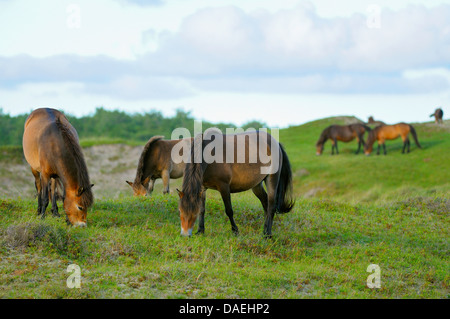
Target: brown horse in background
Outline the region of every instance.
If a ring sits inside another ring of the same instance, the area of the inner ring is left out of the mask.
[[[322,132],[320,137],[316,145],[316,155],[322,155],[324,147],[325,142],[330,138],[332,142],[332,155],[334,155],[335,148],[338,155],[339,153],[337,141],[347,142],[351,142],[356,138],[358,141],[358,148],[356,154],[360,154],[361,146],[365,146],[364,136],[365,132],[370,132],[371,128],[363,124],[352,124],[343,126],[339,125],[332,125],[328,127]]]
[[[132,188],[135,196],[145,196],[153,192],[155,180],[161,178],[164,186],[163,193],[166,194],[170,193],[170,179],[177,179],[183,177],[185,166],[185,162],[175,163],[172,159],[171,153],[174,147],[180,142],[189,143],[193,140],[192,139],[178,140],[164,140],[162,136],[154,136],[148,141],[143,150],[140,157],[134,182],[126,181]]]
[[[435,113],[431,114],[430,117],[435,117],[435,122],[436,124],[440,124],[443,123],[443,114],[444,114],[442,109],[440,108],[439,108],[435,110]]]
[[[234,220],[231,199],[231,193],[243,192],[251,189],[261,203],[265,212],[264,235],[270,237],[272,233],[272,224],[275,213],[287,213],[291,211],[295,203],[291,196],[292,186],[292,172],[288,157],[282,146],[269,133],[256,131],[237,134],[219,135],[222,141],[218,140],[218,144],[222,147],[223,153],[218,156],[218,151],[214,148],[217,160],[209,161],[203,157],[205,149],[211,149],[212,141],[196,137],[191,146],[191,162],[186,164],[183,182],[182,191],[177,190],[180,198],[179,205],[181,224],[181,235],[186,236],[191,236],[195,221],[199,218],[198,234],[202,234],[205,230],[204,222],[205,212],[206,190],[213,189],[220,192],[225,208],[226,213],[230,221],[233,233],[238,234],[238,228]],[[261,152],[267,153],[270,157],[267,163],[263,163],[260,156]],[[200,148],[202,156],[199,160],[194,160],[196,147]],[[275,160],[279,166],[273,168]],[[265,171],[268,166],[271,170]],[[263,185],[266,185],[267,192]],[[239,156],[243,152],[243,156]]]
[[[38,195],[38,214],[44,219],[46,209],[49,203],[49,197],[51,198],[53,207],[52,211],[54,215],[58,216],[56,205],[58,183],[63,187],[64,208],[66,212],[68,224],[83,227],[87,225],[86,218],[88,209],[93,203],[93,196],[87,168],[79,142],[77,132],[62,113],[54,109],[46,108],[41,108],[32,112],[26,120],[23,138],[23,149],[25,157],[30,166],[35,179],[35,184]]]
[[[410,150],[410,144],[409,135],[410,133],[413,137],[417,146],[421,148],[415,128],[411,125],[404,123],[401,123],[393,125],[385,125],[379,126],[372,130],[369,134],[365,149],[365,154],[370,155],[373,150],[373,144],[378,140],[378,148],[377,155],[379,155],[381,146],[382,144],[384,151],[384,155],[387,154],[385,142],[387,140],[394,140],[401,137],[404,143],[402,153],[406,153],[405,152],[406,147],[409,154]]]

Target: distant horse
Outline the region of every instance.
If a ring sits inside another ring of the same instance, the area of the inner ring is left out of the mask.
[[[387,125],[383,122],[381,121],[377,121],[372,117],[374,116],[370,116],[368,120],[368,123],[366,124],[371,125]]]
[[[443,117],[444,113],[442,109],[440,108],[439,108],[435,110],[435,113],[431,114],[430,117],[435,117],[435,123],[438,124],[443,123]]]
[[[322,155],[324,147],[325,142],[330,138],[332,142],[332,155],[334,155],[334,151],[336,148],[336,153],[339,154],[337,141],[347,142],[351,142],[356,138],[358,141],[358,148],[356,154],[360,154],[361,146],[365,146],[364,137],[365,132],[370,132],[371,128],[363,124],[353,124],[344,126],[338,125],[333,125],[328,127],[322,132],[320,137],[316,145],[316,155]]]
[[[378,140],[378,150],[377,155],[379,155],[381,146],[382,145],[384,150],[384,154],[387,154],[385,142],[387,140],[394,140],[401,137],[404,143],[402,153],[405,153],[406,147],[409,154],[410,150],[410,145],[409,134],[412,134],[416,144],[420,148],[422,148],[419,142],[417,134],[415,128],[411,125],[404,123],[398,123],[400,124],[379,126],[372,130],[369,134],[365,149],[365,154],[370,155],[373,150],[373,144]]]
[[[54,109],[46,108],[41,108],[32,112],[26,120],[23,138],[23,148],[25,157],[35,178],[35,184],[38,195],[38,214],[44,219],[46,209],[49,203],[49,192],[51,192],[52,203],[53,207],[52,213],[58,217],[56,205],[56,191],[58,182],[62,185],[63,190],[64,208],[66,212],[68,224],[83,227],[87,225],[86,218],[88,209],[93,203],[93,196],[87,168],[79,142],[77,132],[62,113]]]
[[[148,141],[143,150],[140,157],[134,182],[126,181],[132,188],[135,196],[145,196],[153,192],[155,180],[161,178],[164,186],[163,193],[166,194],[170,193],[170,186],[169,188],[170,179],[178,179],[184,176],[185,162],[175,163],[172,159],[171,153],[173,149],[179,142],[190,143],[192,139],[180,140],[163,140],[164,136],[154,136]],[[184,154],[180,153],[180,157]]]
[[[180,198],[179,205],[181,224],[181,235],[186,236],[191,236],[195,221],[199,217],[198,235],[204,233],[205,229],[204,223],[206,194],[206,189],[213,189],[220,192],[233,232],[238,235],[238,228],[234,220],[230,193],[244,192],[251,189],[262,204],[265,213],[264,236],[271,237],[273,220],[275,213],[289,213],[293,208],[295,203],[292,197],[292,172],[288,157],[282,146],[268,133],[255,131],[238,134],[221,135],[223,142],[218,141],[225,151],[219,156],[219,160],[208,162],[203,158],[194,162],[195,146],[191,148],[191,162],[186,164],[183,182],[182,191],[177,190]],[[210,148],[213,142],[206,140],[198,142],[197,137],[193,143],[201,146],[202,155],[206,149]],[[256,159],[255,155],[259,154],[267,151],[271,159],[264,165],[260,158]],[[271,166],[275,161],[279,164],[277,170],[267,171],[262,171],[263,167]],[[245,156],[237,157],[238,152],[245,152]],[[264,188],[263,182],[266,186],[267,192]]]

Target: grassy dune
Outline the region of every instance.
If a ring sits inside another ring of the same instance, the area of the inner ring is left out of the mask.
[[[322,157],[316,157],[314,146],[320,132],[326,126],[349,118],[323,120],[283,130],[280,137],[290,157],[295,175],[295,191],[298,196],[297,205],[292,213],[276,216],[273,229],[274,239],[266,240],[262,237],[263,217],[261,205],[251,193],[233,194],[235,219],[240,229],[240,236],[233,235],[220,198],[216,192],[208,191],[205,235],[181,239],[176,194],[162,196],[159,184],[152,198],[136,199],[125,193],[116,197],[97,200],[88,216],[89,227],[85,229],[76,229],[65,226],[64,220],[50,217],[42,221],[36,217],[36,202],[32,197],[0,199],[0,297],[13,298],[448,298],[450,289],[449,256],[449,163],[448,159],[449,141],[448,125],[440,128],[427,124],[416,125],[423,151],[413,147],[410,155],[401,155],[401,141],[388,143],[388,156],[355,156],[356,143],[340,145],[341,155],[331,157],[329,143]],[[69,275],[66,270],[71,263],[81,267],[81,289],[68,289],[65,283]],[[377,264],[381,269],[381,289],[367,288],[367,266]]]

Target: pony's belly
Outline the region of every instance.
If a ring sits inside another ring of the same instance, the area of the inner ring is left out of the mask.
[[[230,183],[230,192],[235,193],[246,191],[251,189],[260,184],[264,179],[266,175],[261,174],[260,167],[254,169],[248,168],[244,170],[233,170],[233,174]]]
[[[341,137],[337,137],[337,140],[343,142],[350,142],[354,140],[356,138],[353,136],[345,136]]]

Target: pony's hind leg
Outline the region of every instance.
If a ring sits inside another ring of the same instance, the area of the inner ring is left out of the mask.
[[[265,214],[267,214],[268,202],[268,196],[264,188],[262,183],[260,183],[260,184],[253,188],[252,190],[253,192],[257,197],[260,201],[263,207]]]
[[[275,175],[271,175],[266,178],[266,184],[268,197],[266,215],[265,214],[264,235],[267,239],[272,237],[272,229],[273,221],[276,209],[276,195],[279,181],[279,177],[276,173]]]
[[[383,147],[384,155],[387,155],[387,152],[386,145],[387,144],[383,143]]]
[[[42,189],[40,177],[40,173],[37,171],[33,169],[32,168],[32,173],[35,179],[35,186],[37,193],[38,202],[38,206],[37,211],[38,215],[40,215],[42,208]]]

